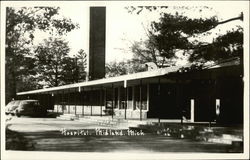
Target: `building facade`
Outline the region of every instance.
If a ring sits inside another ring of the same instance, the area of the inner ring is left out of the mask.
[[[153,118],[162,119],[182,120],[188,122],[208,122],[227,123],[231,124],[235,123],[239,124],[243,123],[243,71],[238,59],[201,69],[190,69],[190,67],[171,67],[159,69],[127,75],[84,82],[68,85],[18,93],[19,97],[23,99],[31,98],[38,99],[49,109],[62,114],[73,114],[78,117],[85,116],[112,116],[112,118],[137,119],[141,120]]]

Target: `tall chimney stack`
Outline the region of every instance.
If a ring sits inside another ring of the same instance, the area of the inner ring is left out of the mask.
[[[106,7],[90,7],[90,23],[89,48],[88,75],[88,79],[91,80],[100,79],[105,77],[105,50],[106,30]]]

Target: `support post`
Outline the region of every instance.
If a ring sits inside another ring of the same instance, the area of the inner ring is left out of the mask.
[[[90,95],[90,99],[91,109],[91,117],[92,115],[92,109],[93,103],[92,105],[93,97],[93,88],[91,87]]]
[[[70,89],[68,90],[69,92],[67,97],[68,107],[68,114],[70,114]]]
[[[107,107],[106,101],[107,93],[107,88],[104,88],[104,93],[103,97],[104,95],[103,101],[104,99],[104,106],[106,110]]]
[[[55,109],[57,114],[58,112],[58,105],[55,104],[58,102],[58,96],[57,92],[55,92],[54,97],[54,111]]]
[[[118,87],[118,98],[117,96],[118,100],[118,109],[122,108],[121,107],[121,105],[120,101],[121,103],[120,98],[120,87]]]
[[[124,112],[125,116],[124,114],[126,120],[127,118],[126,112],[127,108],[127,88],[128,87],[124,88],[125,96],[124,94],[125,98],[124,96],[125,102],[125,107],[124,105],[125,109],[124,107],[125,114]]]
[[[63,113],[63,92],[61,92],[60,97],[59,103],[60,102],[59,104],[61,104],[61,109],[62,107],[61,113]],[[60,106],[59,109],[60,111]]]
[[[50,93],[48,91],[47,102],[46,107],[48,110],[48,108],[50,104]]]
[[[77,115],[77,96],[78,92],[77,91],[77,87],[75,90],[76,93],[74,95],[74,99],[75,103],[74,101],[75,105],[75,115]]]
[[[65,104],[64,100],[65,98],[64,91],[63,89],[62,98],[62,112],[64,115],[64,107],[65,105],[64,102]]]
[[[195,103],[194,99],[191,99],[191,122],[194,122],[194,106],[195,108],[194,103],[195,105],[194,101]]]
[[[208,111],[209,117],[209,128],[211,128],[211,122],[213,118],[212,111],[211,111],[214,106],[211,104],[213,103],[212,100],[212,95],[211,95],[213,92],[212,84],[212,80],[210,79],[208,81],[208,85],[210,86],[208,90],[208,99],[209,107],[208,105],[209,109],[209,113]],[[211,78],[211,74],[210,77]]]
[[[132,86],[132,107],[134,111],[136,109],[135,105],[136,107],[135,100],[135,86]]]
[[[84,97],[85,97],[84,93],[84,89],[83,87],[82,92],[83,97],[81,97],[82,99],[82,106],[83,104],[82,110],[82,114],[84,117]]]
[[[149,100],[150,94],[149,96],[150,92],[150,84],[148,82],[147,87],[147,106],[146,110],[149,110]]]
[[[55,101],[53,102],[58,102],[59,100],[58,101],[59,96],[59,91],[57,91],[54,96],[55,96]],[[58,107],[58,103],[57,106],[57,113],[59,113]],[[56,94],[57,92],[58,94]],[[55,104],[54,103],[54,105],[55,105]]]
[[[100,115],[102,118],[102,106],[103,92],[103,87],[101,87],[100,92],[100,103],[99,101],[100,105]]]
[[[142,121],[142,80],[140,79],[139,93],[140,95],[139,100],[140,98],[140,121]]]
[[[161,79],[159,76],[158,81],[158,94],[157,92],[158,96],[158,104],[157,102],[158,107],[161,107],[158,105],[162,104],[160,103],[161,93]],[[160,126],[160,120],[161,116],[162,115],[158,114],[158,122]]]
[[[112,118],[113,120],[114,112],[114,84],[112,82],[112,105],[111,103],[112,107],[112,111],[111,116],[112,114]]]
[[[216,111],[215,109],[216,115],[216,123],[218,123],[220,116],[220,108],[221,104],[220,103],[220,99],[216,99]]]

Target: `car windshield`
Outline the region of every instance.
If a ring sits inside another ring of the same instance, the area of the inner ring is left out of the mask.
[[[16,106],[20,106],[19,105],[21,101],[14,101],[16,102],[12,105]]]
[[[19,100],[14,100],[16,101],[12,101],[8,103],[6,107],[8,107],[19,106],[20,102]]]
[[[37,101],[22,101],[21,105],[34,106],[40,105],[39,104],[39,102]]]

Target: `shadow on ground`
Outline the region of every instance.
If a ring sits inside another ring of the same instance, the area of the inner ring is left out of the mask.
[[[82,136],[84,135],[76,136],[68,136],[62,135],[60,131],[33,132],[27,132],[19,133],[7,130],[6,149],[9,150],[38,151],[55,151],[78,152],[112,152],[116,151],[121,152],[121,151],[142,152],[144,151],[149,152],[197,152],[220,153],[228,153],[232,149],[230,145],[222,144],[218,144],[202,142],[197,142],[185,139],[176,139],[169,137],[158,135],[154,135],[150,134],[142,136],[104,136],[92,135]]]
[[[33,141],[29,141],[28,139],[23,136],[24,135],[18,132],[12,131],[6,128],[6,150],[34,150],[34,145]]]

